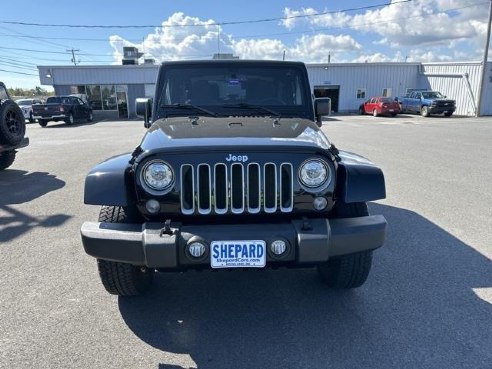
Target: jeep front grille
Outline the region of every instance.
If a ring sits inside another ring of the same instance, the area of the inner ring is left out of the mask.
[[[262,165],[258,163],[251,163],[247,164],[239,163],[228,164],[218,163],[213,166],[203,163],[196,166],[189,164],[182,165],[180,171],[181,195],[181,210],[183,214],[192,214],[196,211],[200,214],[224,214],[228,213],[239,214],[247,213],[254,214],[264,211],[266,213],[273,213],[279,210],[284,213],[291,212],[293,208],[293,169],[291,163],[283,163],[279,165],[272,163],[266,163]]]

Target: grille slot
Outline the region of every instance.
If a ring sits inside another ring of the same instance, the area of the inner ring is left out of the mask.
[[[274,213],[279,210],[284,213],[293,211],[293,166],[289,163],[283,163],[278,166],[274,163],[269,162],[262,165],[258,163],[235,163],[231,164],[217,163],[212,167],[208,164],[202,163],[195,166],[188,164],[182,165],[180,170],[181,182],[181,212],[186,215],[194,214],[196,210],[200,214],[225,214],[229,212],[235,214],[241,214],[245,213],[256,214],[262,211],[269,213]]]

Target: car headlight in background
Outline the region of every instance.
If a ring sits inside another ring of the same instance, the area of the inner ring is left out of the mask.
[[[302,164],[299,170],[299,178],[302,184],[310,189],[317,188],[329,183],[331,179],[331,174],[330,167],[326,163],[321,160],[317,159],[309,159]]]
[[[141,176],[142,182],[146,188],[149,193],[160,195],[164,194],[165,191],[171,188],[171,187],[174,182],[174,173],[170,165],[165,162],[161,160],[153,160],[145,164],[141,172]]]

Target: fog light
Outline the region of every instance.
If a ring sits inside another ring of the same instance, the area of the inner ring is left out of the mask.
[[[313,202],[313,206],[316,210],[320,211],[325,209],[327,205],[327,201],[326,198],[322,197],[316,197]]]
[[[154,199],[151,199],[146,202],[146,208],[149,213],[154,214],[158,213],[160,209],[160,205],[158,201]]]
[[[281,255],[286,251],[287,247],[286,242],[282,240],[276,240],[272,242],[270,248],[271,252],[276,255]]]
[[[199,258],[203,256],[205,252],[206,248],[205,245],[199,242],[193,242],[188,245],[188,251],[190,255],[196,258]]]

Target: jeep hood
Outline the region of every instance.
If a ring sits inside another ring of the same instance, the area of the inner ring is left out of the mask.
[[[152,151],[161,149],[174,150],[196,151],[198,147],[219,147],[223,148],[232,147],[249,147],[256,146],[264,150],[266,148],[284,146],[304,148],[330,149],[330,142],[313,121],[304,119],[293,118],[247,117],[224,117],[218,118],[214,117],[186,118],[180,117],[162,119],[155,122],[144,137],[140,146],[143,151]]]

